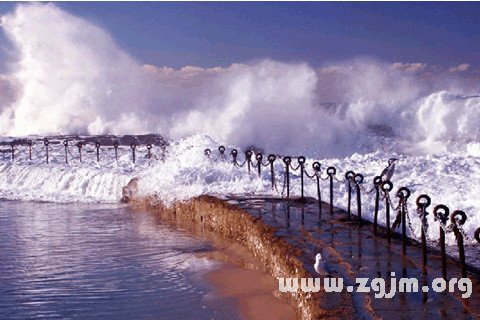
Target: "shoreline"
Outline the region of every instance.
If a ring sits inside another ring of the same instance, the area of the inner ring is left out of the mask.
[[[293,293],[279,293],[276,277],[312,277],[309,271],[305,270],[304,263],[297,258],[295,247],[282,239],[275,236],[275,228],[263,223],[259,219],[237,206],[212,196],[201,196],[185,202],[176,203],[170,207],[165,207],[153,197],[137,198],[133,197],[129,199],[133,207],[141,208],[158,215],[163,220],[196,233],[201,233],[217,244],[215,248],[224,248],[214,253],[214,258],[226,260],[230,263],[237,261],[248,262],[250,269],[241,268],[248,271],[230,270],[228,266],[219,270],[220,277],[216,277],[211,274],[207,276],[214,284],[219,286],[221,294],[239,297],[240,312],[254,319],[262,319],[254,316],[252,311],[255,306],[264,307],[259,301],[266,298],[265,293],[273,289],[277,298],[280,302],[287,301],[298,319],[315,319],[326,316],[345,317],[351,312],[350,308],[342,308],[327,311],[322,309],[319,303],[322,293],[307,293],[300,291]],[[272,286],[268,285],[261,290],[259,295],[261,299],[256,301],[252,298],[247,286],[243,286],[245,277],[262,275],[267,273],[272,282]],[[270,308],[262,308],[262,310],[254,310],[260,314],[266,314]],[[230,243],[230,247],[223,245],[218,244]],[[239,281],[231,280],[231,276]],[[244,252],[239,255],[240,250]]]

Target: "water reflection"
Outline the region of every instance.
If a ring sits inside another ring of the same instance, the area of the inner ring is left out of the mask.
[[[168,319],[189,318],[204,319],[237,317],[232,313],[232,306],[222,302],[221,306],[208,301],[203,297],[212,289],[199,279],[204,272],[214,267],[211,261],[195,257],[194,252],[211,250],[207,243],[183,233],[158,224],[153,216],[145,213],[133,212],[129,208],[112,206],[38,203],[26,203],[0,200],[0,251],[2,256],[0,262],[0,319],[21,319],[38,317],[61,318],[109,318]]]

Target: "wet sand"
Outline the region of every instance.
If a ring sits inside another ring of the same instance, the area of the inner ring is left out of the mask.
[[[237,244],[229,244],[218,240],[214,243],[216,250],[205,255],[207,257],[214,260],[223,262],[221,267],[208,273],[207,278],[217,289],[216,296],[232,299],[236,303],[243,318],[252,320],[271,319],[287,320],[292,319],[297,319],[295,311],[288,301],[285,301],[278,293],[278,284],[277,280],[270,276],[262,265],[243,247]]]

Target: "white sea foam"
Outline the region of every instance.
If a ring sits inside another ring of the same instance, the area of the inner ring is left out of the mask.
[[[479,141],[480,102],[477,83],[459,73],[443,72],[421,73],[427,66],[395,64],[364,58],[351,60],[316,68],[304,63],[288,63],[266,60],[209,69],[188,66],[178,70],[141,64],[122,50],[108,33],[90,22],[63,11],[52,4],[25,4],[1,18],[1,26],[12,45],[7,74],[0,75],[0,134],[7,135],[78,133],[91,134],[136,134],[157,132],[176,140],[200,133],[244,148],[252,144],[272,151],[285,153],[304,152],[313,156],[345,157],[355,152],[372,152],[378,149],[378,137],[393,137],[389,146],[402,151],[413,149],[418,153],[440,153],[453,150],[466,151],[466,144]]]
[[[215,149],[221,142],[244,149],[253,145],[268,152],[302,155],[322,159],[323,165],[335,165],[342,174],[349,168],[364,174],[368,181],[384,167],[387,158],[395,154],[400,158],[394,178],[395,186],[407,186],[413,190],[413,199],[421,193],[431,194],[434,204],[441,202],[452,208],[464,209],[468,215],[466,230],[471,234],[480,224],[478,194],[480,143],[480,101],[477,82],[462,77],[462,72],[427,72],[424,64],[394,64],[365,58],[346,61],[315,68],[305,63],[288,63],[266,60],[209,69],[189,66],[178,70],[141,64],[122,50],[107,32],[90,22],[67,13],[52,4],[22,4],[1,19],[2,29],[11,41],[12,51],[7,73],[0,75],[0,134],[5,136],[40,134],[134,134],[157,132],[172,140],[165,163],[156,161],[150,165],[141,157],[135,166],[131,164],[128,150],[123,150],[119,164],[105,158],[98,166],[91,155],[87,163],[81,164],[72,160],[69,166],[63,164],[63,149],[58,144],[52,152],[53,165],[44,164],[42,149],[38,149],[32,162],[20,150],[15,164],[9,163],[7,150],[0,166],[0,196],[11,199],[56,201],[115,202],[120,198],[121,189],[132,177],[140,177],[140,191],[144,194],[157,194],[166,204],[202,194],[275,194],[270,188],[268,172],[260,179],[226,163],[211,164],[203,157],[203,148]],[[346,201],[344,189],[340,189],[336,204],[343,207]],[[298,177],[294,177],[292,193],[299,193]],[[315,186],[311,183],[307,188],[307,195],[316,195]],[[366,218],[371,216],[371,207],[364,210]],[[411,205],[411,217],[417,216]],[[372,199],[365,197],[365,205]]]
[[[219,156],[217,149],[219,143],[203,135],[196,135],[185,139],[170,142],[164,162],[160,160],[159,148],[153,149],[153,155],[156,159],[149,161],[145,156],[147,150],[143,147],[137,148],[137,163],[132,165],[131,152],[128,147],[121,147],[119,161],[115,163],[113,150],[102,146],[100,163],[96,163],[95,148],[91,145],[84,147],[83,163],[79,162],[76,152],[72,147],[68,166],[64,162],[64,150],[62,144],[52,145],[50,152],[50,164],[46,164],[44,147],[36,146],[32,162],[28,158],[28,153],[24,146],[17,149],[15,163],[10,162],[8,152],[4,152],[0,167],[0,197],[9,199],[63,202],[118,202],[121,197],[121,190],[133,176],[139,178],[139,191],[141,195],[155,195],[167,205],[204,194],[219,195],[255,195],[280,196],[284,183],[284,171],[282,162],[277,160],[275,166],[277,190],[271,190],[269,169],[263,168],[261,179],[254,168],[250,175],[245,167],[237,168],[227,161],[215,161]],[[419,220],[415,206],[415,199],[421,194],[431,195],[433,205],[443,203],[451,208],[464,210],[469,215],[464,229],[471,235],[480,224],[479,212],[480,204],[476,199],[479,192],[478,183],[480,176],[480,157],[457,155],[418,156],[396,155],[399,159],[393,180],[395,187],[405,186],[413,190],[409,203],[409,212],[417,237],[420,233]],[[320,160],[324,170],[331,165],[338,169],[338,179],[343,179],[343,174],[348,170],[353,170],[366,176],[365,189],[371,189],[373,177],[381,172],[391,154],[379,151],[366,154],[357,154],[344,158],[330,158]],[[334,205],[345,208],[347,202],[346,185],[336,181]],[[363,216],[373,221],[373,194],[363,193]],[[298,171],[291,174],[291,194],[299,196],[300,192],[300,179]],[[316,197],[316,184],[307,178],[306,183],[306,195]],[[324,200],[328,199],[328,182],[322,182],[322,195]],[[214,150],[208,160],[203,153],[206,148]],[[439,236],[437,228],[430,228],[431,237]],[[311,165],[314,159],[307,159],[307,170],[312,173]],[[436,225],[431,213],[428,218],[431,225]],[[384,224],[384,214],[379,214],[380,223]],[[356,214],[356,204],[354,200],[352,212]],[[392,201],[397,202],[394,192],[392,192]],[[449,237],[449,243],[454,244],[454,237]],[[239,162],[244,160],[240,151]],[[226,155],[232,149],[227,148]]]

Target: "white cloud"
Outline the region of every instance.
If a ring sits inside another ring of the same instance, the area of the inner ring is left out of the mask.
[[[426,64],[424,63],[405,63],[397,62],[392,65],[394,69],[401,70],[411,73],[416,73],[421,71],[425,69],[426,68]]]
[[[468,63],[464,63],[457,66],[453,67],[449,69],[449,72],[454,73],[460,72],[464,72],[469,69],[470,65]]]

